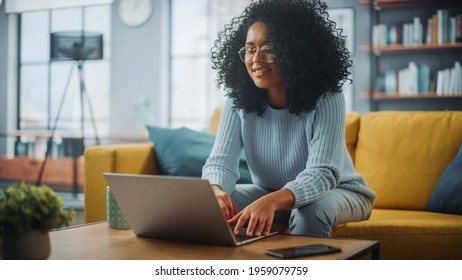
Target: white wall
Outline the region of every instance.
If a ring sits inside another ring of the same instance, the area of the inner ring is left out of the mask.
[[[168,99],[166,95],[168,83],[168,53],[169,39],[167,31],[169,23],[169,0],[154,0],[154,11],[152,16],[144,25],[135,28],[125,26],[120,20],[117,14],[117,5],[119,1],[115,0],[113,5],[112,28],[111,72],[110,109],[111,118],[110,125],[110,131],[115,132],[137,131],[141,129],[137,123],[134,108],[141,100],[147,100],[151,106],[153,113],[152,125],[167,125]]]

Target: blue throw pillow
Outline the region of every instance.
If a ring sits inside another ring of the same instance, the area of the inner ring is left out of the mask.
[[[202,169],[213,147],[215,136],[204,132],[199,132],[186,128],[171,129],[158,127],[147,125],[146,127],[148,131],[150,140],[154,143],[155,155],[162,175],[197,177],[201,177],[202,173]],[[247,164],[244,153],[241,153],[239,164],[240,179],[236,183],[243,184],[251,183],[251,176]]]
[[[440,178],[436,187],[429,201],[428,207],[429,211],[438,212],[456,214],[462,215],[462,141],[455,157],[445,170]]]

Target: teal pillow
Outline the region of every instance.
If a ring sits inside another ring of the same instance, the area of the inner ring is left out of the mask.
[[[428,208],[431,211],[436,212],[456,214],[462,215],[462,142],[461,142],[457,153],[455,157],[445,170],[440,178],[434,191],[429,201]]]
[[[215,136],[204,132],[199,132],[186,128],[171,129],[158,127],[147,125],[146,127],[148,131],[150,140],[155,144],[155,155],[162,175],[196,177],[201,177],[202,173],[202,169],[212,149],[215,138]],[[239,161],[239,166],[240,178],[236,183],[243,184],[251,183],[251,177],[245,157],[245,153],[241,153]]]

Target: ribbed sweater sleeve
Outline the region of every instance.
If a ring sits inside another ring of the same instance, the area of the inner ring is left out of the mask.
[[[236,182],[240,176],[238,171],[240,150],[242,150],[241,131],[241,121],[230,99],[227,99],[224,106],[216,138],[211,153],[202,170],[202,178],[207,179],[212,184],[218,185],[226,192],[230,194],[234,191]]]
[[[343,94],[326,95],[319,101],[315,109],[312,123],[306,123],[310,126],[305,128],[307,133],[312,134],[307,139],[308,150],[309,152],[306,164],[306,168],[298,174],[295,180],[289,182],[283,187],[292,190],[296,200],[294,208],[311,203],[326,196],[328,191],[336,187],[340,182],[343,167],[345,143],[344,137],[345,133],[345,110]]]

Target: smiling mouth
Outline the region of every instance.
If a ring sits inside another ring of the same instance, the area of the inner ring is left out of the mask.
[[[259,77],[262,76],[271,71],[271,69],[259,69],[261,68],[252,70],[255,75],[255,76]]]

